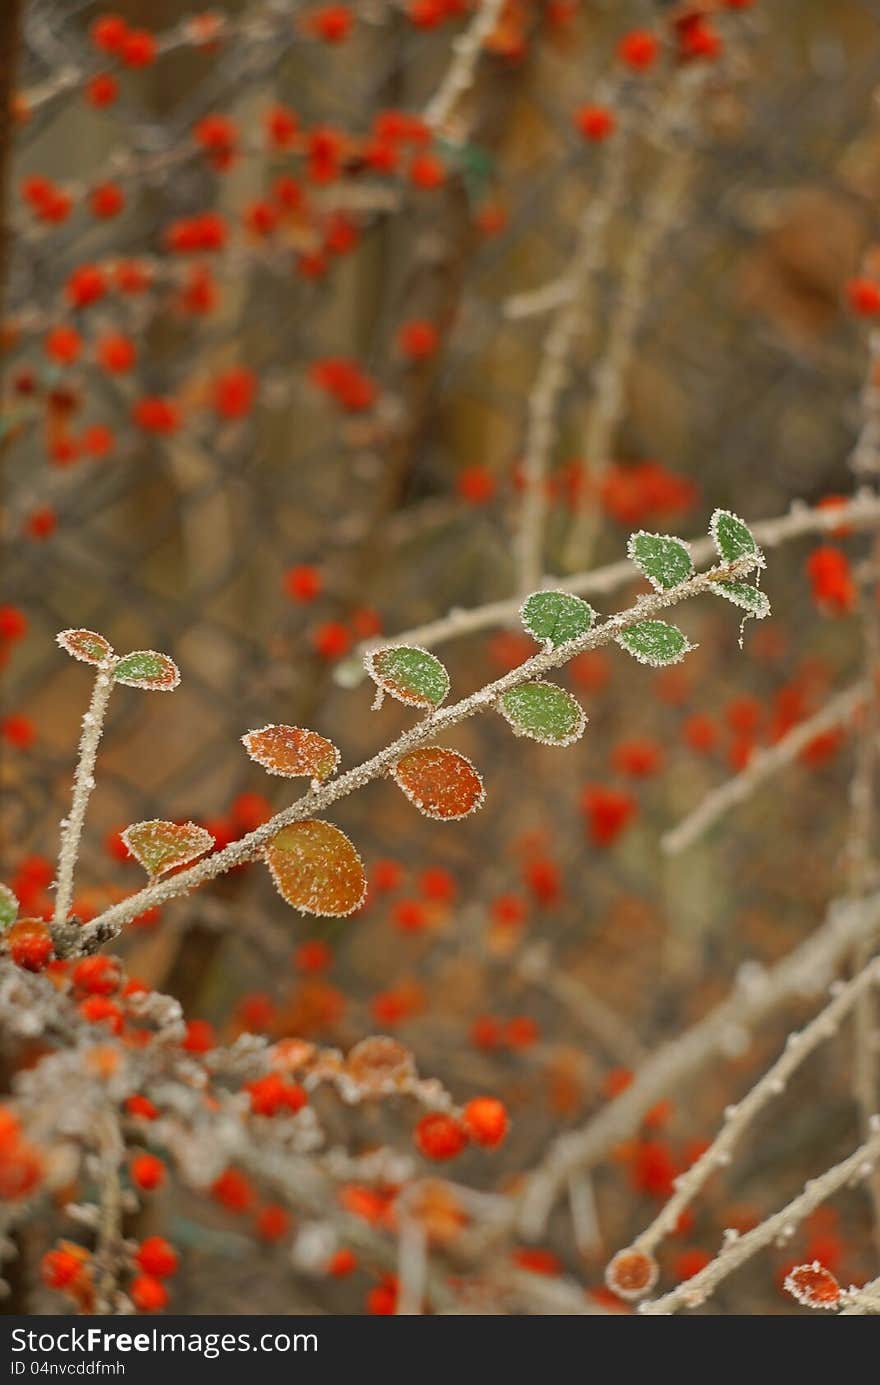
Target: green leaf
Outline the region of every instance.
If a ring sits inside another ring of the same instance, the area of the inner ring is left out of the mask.
[[[689,578],[695,569],[687,546],[682,540],[674,537],[640,531],[631,535],[628,544],[628,556],[658,591],[669,590]]]
[[[746,582],[733,581],[729,582],[713,582],[709,584],[712,591],[725,598],[757,619],[762,619],[770,613],[770,602],[765,593],[753,585]]]
[[[520,614],[525,630],[538,641],[557,647],[574,639],[588,631],[595,617],[595,611],[584,601],[572,594],[557,590],[535,592],[528,597],[521,608]]]
[[[745,556],[758,555],[760,551],[751,533],[745,523],[730,511],[716,509],[711,517],[709,533],[719,555],[727,562],[733,562]]]
[[[640,662],[656,668],[679,662],[693,647],[682,632],[676,627],[660,620],[646,620],[625,629],[617,637],[617,642]]]
[[[511,689],[500,698],[498,708],[516,734],[526,736],[543,744],[562,746],[575,742],[583,733],[587,719],[580,705],[567,691],[555,684],[537,680]]]
[[[180,681],[180,675],[176,665],[167,655],[150,650],[138,650],[121,657],[113,669],[113,677],[116,682],[141,689],[165,691],[174,689]]]
[[[0,929],[5,929],[12,925],[18,914],[19,902],[13,891],[6,884],[0,884]]]
[[[386,692],[407,705],[433,709],[440,705],[448,694],[450,683],[447,668],[433,655],[421,647],[391,646],[367,652],[364,659],[366,670],[380,690],[376,705],[381,705],[381,695]]]

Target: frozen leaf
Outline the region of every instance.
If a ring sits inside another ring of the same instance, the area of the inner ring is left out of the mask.
[[[660,620],[646,620],[633,625],[622,631],[617,637],[617,642],[640,662],[656,667],[672,664],[681,660],[693,647],[682,632],[676,627]]]
[[[435,708],[443,702],[449,691],[449,676],[445,666],[433,655],[420,647],[392,646],[368,652],[365,656],[365,668],[382,693],[387,692],[405,704],[426,708]]]
[[[587,603],[576,596],[559,590],[535,592],[527,598],[520,611],[522,622],[525,628],[537,641],[557,647],[585,633],[590,627],[595,617],[595,612]]]
[[[311,730],[293,726],[273,724],[244,734],[242,741],[252,759],[263,766],[269,773],[287,777],[307,776],[312,779],[324,780],[334,772],[339,762],[340,754],[335,745]]]
[[[738,581],[710,583],[710,589],[744,610],[751,616],[757,619],[762,619],[770,613],[770,603],[765,593],[750,583]]]
[[[6,929],[15,921],[19,908],[19,902],[13,891],[6,884],[0,884],[0,929]]]
[[[139,862],[151,877],[161,875],[174,868],[185,864],[204,854],[215,843],[212,833],[192,822],[183,824],[162,820],[151,820],[131,825],[121,833],[121,838],[130,852]]]
[[[608,1287],[621,1298],[632,1301],[642,1298],[651,1291],[658,1279],[659,1269],[654,1255],[632,1246],[617,1253],[607,1266],[605,1276]]]
[[[729,511],[716,509],[711,517],[709,534],[721,558],[728,563],[746,556],[757,555],[760,551],[750,531],[743,521]]]
[[[366,890],[366,877],[360,856],[347,836],[332,824],[319,820],[306,820],[283,827],[271,840],[265,850],[265,858],[279,892],[288,903],[303,912],[320,916],[342,916],[350,914],[363,903]]]
[[[517,734],[527,736],[544,744],[564,746],[575,741],[582,735],[587,719],[578,702],[564,689],[554,684],[538,680],[513,688],[502,696],[498,704],[499,710]]]
[[[465,817],[482,805],[485,796],[481,776],[469,759],[459,753],[439,747],[422,747],[407,754],[394,765],[392,772],[394,778],[408,799],[428,817],[443,820],[451,820]]]
[[[679,538],[640,531],[631,535],[628,544],[628,555],[631,560],[658,591],[669,590],[689,578],[694,573],[693,563],[687,545]]]
[[[839,1304],[842,1296],[841,1286],[831,1271],[816,1260],[811,1263],[807,1263],[796,1266],[789,1272],[784,1281],[784,1288],[799,1302],[807,1307],[831,1310]]]
[[[101,634],[85,629],[69,629],[59,633],[56,638],[60,647],[78,660],[95,665],[101,665],[113,652],[112,646]]]
[[[172,690],[178,685],[180,678],[179,670],[175,664],[167,655],[150,650],[138,650],[121,657],[113,669],[113,680],[129,686],[147,690]]]

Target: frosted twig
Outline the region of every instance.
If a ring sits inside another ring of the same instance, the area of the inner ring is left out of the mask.
[[[762,549],[766,550],[811,534],[833,533],[837,528],[870,529],[880,525],[880,497],[864,488],[849,502],[834,507],[822,506],[810,507],[800,501],[793,502],[786,514],[750,524],[750,529]],[[455,608],[445,616],[395,635],[395,642],[435,648],[459,637],[511,623],[518,617],[522,598],[515,596],[467,609]],[[633,581],[636,576],[631,561],[623,560],[566,577],[545,576],[542,584],[583,596],[606,595]],[[694,563],[704,562],[715,551],[711,539],[702,535],[688,541]],[[353,661],[346,661],[340,665],[339,679],[347,683],[356,683]],[[382,642],[372,639],[361,644],[352,658],[360,660],[364,651]]]
[[[552,1143],[541,1164],[531,1173],[521,1200],[518,1217],[521,1233],[533,1239],[540,1235],[559,1192],[576,1170],[593,1168],[611,1148],[625,1140],[650,1108],[722,1053],[729,1038],[739,1042],[744,1032],[775,1012],[785,1002],[816,990],[828,981],[856,943],[874,931],[880,918],[880,894],[875,894],[861,907],[835,905],[816,933],[758,979],[739,983],[726,1000],[677,1038],[659,1048],[636,1073],[633,1082],[580,1130],[565,1133]]]
[[[858,1289],[851,1289],[846,1292],[846,1305],[838,1316],[880,1314],[880,1276]]]
[[[442,129],[451,115],[459,99],[471,87],[482,49],[498,23],[505,0],[478,0],[477,9],[468,27],[453,43],[454,56],[438,88],[424,109],[423,120],[434,132]]]
[[[89,706],[84,716],[70,812],[61,829],[60,848],[56,879],[55,924],[60,926],[66,923],[72,902],[75,868],[88,802],[95,783],[94,773],[97,750],[102,734],[107,707],[113,687],[112,667],[115,660],[109,658],[98,669]]]
[[[97,1271],[95,1312],[114,1313],[117,1285],[122,1227],[122,1191],[120,1179],[120,1170],[124,1157],[124,1146],[116,1113],[108,1109],[103,1115],[101,1123],[100,1150],[101,1200],[95,1256]]]
[[[666,591],[641,596],[633,606],[592,626],[581,636],[555,648],[546,648],[498,679],[456,703],[442,707],[405,732],[377,754],[334,779],[315,787],[261,826],[205,858],[195,866],[155,882],[107,910],[77,931],[81,950],[93,948],[115,936],[124,925],[148,909],[184,894],[237,866],[255,858],[282,827],[309,817],[386,774],[404,754],[433,740],[440,733],[475,714],[492,709],[504,693],[564,664],[580,653],[611,643],[622,631],[686,599],[711,590],[714,582],[739,576],[764,563],[759,552],[728,563],[719,564]]]
[[[786,1206],[746,1233],[731,1240],[705,1268],[665,1295],[640,1305],[640,1312],[649,1315],[669,1315],[683,1308],[700,1307],[725,1278],[759,1251],[790,1232],[814,1210],[843,1187],[862,1180],[872,1171],[880,1153],[880,1128],[848,1157],[805,1185],[803,1192]]]
[[[815,715],[799,723],[771,747],[753,754],[744,770],[725,781],[705,797],[695,810],[660,839],[665,854],[676,855],[692,845],[732,809],[747,800],[766,782],[782,769],[794,762],[800,753],[820,735],[847,721],[866,700],[870,690],[866,680],[862,680],[834,697]]]
[[[633,1249],[650,1252],[674,1229],[682,1212],[691,1202],[714,1172],[729,1163],[734,1149],[759,1113],[773,1098],[781,1093],[792,1074],[821,1043],[835,1035],[843,1018],[852,1007],[880,981],[880,961],[875,960],[849,982],[839,988],[831,1001],[802,1031],[789,1034],[782,1054],[742,1100],[725,1112],[725,1124],[712,1143],[685,1172],[676,1179],[675,1190],[652,1222],[633,1242]]]
[[[557,432],[559,400],[565,384],[572,342],[585,313],[585,291],[602,262],[607,227],[625,192],[632,134],[630,121],[620,122],[616,137],[608,142],[598,187],[588,199],[579,222],[573,255],[558,287],[558,302],[543,340],[536,378],[527,402],[527,422],[522,464],[523,489],[516,536],[517,591],[524,596],[540,585],[543,568],[543,540],[547,505],[546,476]]]

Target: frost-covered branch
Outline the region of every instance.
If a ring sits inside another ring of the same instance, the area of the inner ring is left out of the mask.
[[[803,751],[819,736],[847,722],[864,703],[870,691],[866,680],[862,680],[834,697],[815,715],[799,723],[770,748],[753,753],[745,769],[733,776],[707,795],[699,805],[673,829],[662,837],[661,844],[667,855],[676,855],[690,847],[731,810],[747,800],[774,775],[794,762]]]
[[[90,704],[84,716],[70,812],[62,824],[59,859],[57,870],[54,921],[56,925],[63,925],[67,919],[72,901],[75,869],[89,799],[95,784],[94,772],[98,747],[101,739],[109,699],[114,686],[111,666],[107,664],[98,667]]]
[[[836,1035],[842,1020],[861,998],[880,982],[880,961],[875,960],[849,982],[838,987],[833,998],[802,1031],[789,1033],[783,1053],[741,1101],[725,1110],[725,1124],[712,1143],[676,1181],[675,1190],[650,1225],[633,1242],[634,1249],[650,1253],[668,1233],[674,1230],[681,1214],[716,1170],[729,1164],[734,1150],[758,1115],[771,1100],[782,1092],[791,1076],[820,1044]]]
[[[880,525],[880,498],[872,490],[862,489],[849,501],[838,506],[808,506],[800,501],[794,502],[785,514],[751,524],[749,528],[764,551],[813,534],[829,534],[844,526],[855,530],[872,529]],[[395,641],[434,648],[460,637],[508,624],[517,618],[521,600],[518,595],[468,609],[455,608],[445,616],[395,635]],[[564,590],[580,596],[602,596],[616,591],[634,580],[631,562],[622,560],[567,577],[545,576],[542,585]],[[340,682],[356,683],[363,675],[359,656],[378,642],[370,639],[359,646],[355,669],[355,657],[339,666]],[[714,553],[711,540],[702,535],[687,542],[695,563],[703,562]]]
[[[459,99],[472,85],[482,49],[499,21],[505,0],[478,0],[477,9],[467,29],[453,43],[454,56],[437,90],[424,109],[423,120],[433,131],[441,130],[449,119]]]
[[[125,924],[151,908],[188,893],[195,888],[258,856],[282,827],[311,816],[384,775],[407,753],[432,741],[440,733],[478,713],[495,708],[501,695],[563,665],[580,653],[607,645],[629,628],[682,601],[713,590],[713,585],[745,574],[764,563],[760,551],[708,569],[667,590],[640,597],[633,606],[594,625],[583,634],[555,647],[546,648],[498,679],[456,703],[439,708],[372,757],[339,776],[314,788],[259,827],[192,867],[150,885],[99,915],[63,943],[75,951],[93,949],[115,936]]]
[[[874,1133],[847,1158],[806,1184],[802,1193],[787,1205],[745,1234],[729,1238],[726,1245],[706,1267],[665,1295],[640,1305],[640,1312],[649,1315],[669,1315],[681,1309],[700,1307],[724,1279],[762,1249],[772,1244],[781,1236],[786,1236],[813,1211],[843,1187],[860,1182],[872,1172],[880,1153],[880,1124]]]
[[[611,1149],[630,1135],[648,1110],[723,1053],[731,1043],[738,1050],[749,1029],[777,1011],[785,1002],[815,993],[828,983],[856,943],[875,932],[880,916],[880,895],[874,894],[860,907],[836,904],[816,933],[771,969],[755,977],[743,975],[727,999],[679,1037],[658,1049],[636,1073],[632,1084],[581,1129],[564,1134],[553,1143],[541,1164],[530,1175],[519,1209],[519,1224],[526,1237],[539,1237],[557,1197],[577,1170],[593,1168]]]

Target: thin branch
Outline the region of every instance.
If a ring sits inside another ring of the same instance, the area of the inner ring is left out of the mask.
[[[524,596],[540,585],[543,569],[543,544],[547,505],[546,476],[557,434],[560,397],[566,382],[569,356],[577,330],[585,317],[585,293],[602,262],[608,226],[626,190],[632,139],[632,121],[620,122],[616,136],[607,145],[598,187],[588,199],[578,225],[574,253],[557,289],[558,301],[542,344],[537,375],[528,399],[526,435],[522,460],[523,494],[519,511],[516,539],[517,591]]]
[[[795,761],[802,751],[820,735],[848,721],[869,697],[870,687],[865,679],[835,696],[816,715],[799,723],[770,748],[753,754],[744,770],[728,779],[705,797],[697,807],[661,839],[661,847],[667,855],[677,855],[692,845],[730,811],[747,800],[774,775]]]
[[[831,533],[843,526],[857,530],[880,526],[880,497],[866,489],[841,506],[809,506],[796,500],[785,514],[749,525],[756,540],[765,550],[811,534]],[[425,648],[435,648],[456,638],[509,624],[517,619],[522,598],[515,596],[468,609],[455,608],[443,617],[399,633],[393,637],[395,643],[420,645]],[[545,576],[541,585],[561,589],[581,596],[608,595],[636,579],[633,566],[627,559],[566,577]],[[373,639],[362,642],[351,659],[340,665],[339,682],[355,686],[364,675],[360,663],[363,653],[383,642]],[[692,557],[697,564],[712,556],[714,549],[711,539],[702,535],[689,541]]]
[[[65,925],[72,902],[76,862],[89,799],[95,784],[94,774],[97,751],[101,738],[109,699],[113,688],[112,665],[106,661],[97,671],[90,704],[83,718],[83,729],[79,747],[79,757],[75,774],[70,814],[62,823],[59,860],[57,870],[54,921],[57,926]]]
[[[731,1038],[739,1042],[748,1029],[764,1020],[788,1001],[817,991],[843,962],[855,944],[875,931],[880,917],[880,893],[858,907],[836,904],[815,934],[757,979],[743,979],[723,1002],[683,1034],[658,1049],[639,1070],[630,1086],[579,1130],[565,1133],[552,1143],[541,1164],[531,1173],[519,1206],[519,1225],[523,1234],[533,1240],[541,1234],[557,1197],[575,1171],[592,1169],[612,1148],[626,1139],[651,1107],[722,1054]]]
[[[647,1315],[669,1315],[683,1308],[693,1308],[702,1305],[724,1279],[758,1252],[782,1236],[786,1236],[815,1209],[846,1185],[859,1182],[871,1173],[880,1154],[880,1127],[869,1140],[860,1145],[850,1156],[806,1184],[803,1192],[786,1206],[743,1235],[729,1238],[727,1244],[705,1268],[664,1296],[640,1305],[640,1311]]]
[[[499,21],[505,0],[478,0],[478,7],[467,29],[453,43],[454,56],[437,90],[424,109],[423,118],[426,124],[436,131],[444,127],[460,98],[473,84],[477,65],[483,48]]]
[[[875,960],[847,984],[840,986],[833,998],[802,1031],[789,1034],[782,1054],[740,1102],[725,1111],[725,1124],[713,1142],[686,1171],[677,1178],[674,1192],[648,1227],[633,1242],[633,1249],[651,1252],[665,1236],[674,1230],[681,1215],[716,1170],[729,1164],[735,1148],[764,1107],[784,1090],[789,1078],[819,1045],[836,1034],[842,1020],[852,1007],[880,981],[880,961]]]

